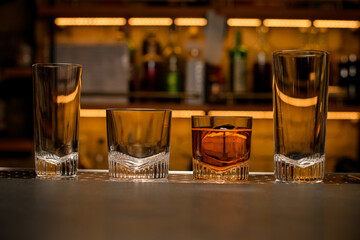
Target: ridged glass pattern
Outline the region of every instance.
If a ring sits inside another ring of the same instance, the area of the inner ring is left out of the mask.
[[[109,152],[109,173],[110,177],[114,178],[133,179],[150,179],[165,178],[168,176],[169,166],[169,152],[163,152],[150,157],[142,158],[137,158],[126,155],[119,152]]]
[[[195,179],[204,180],[225,181],[244,181],[248,180],[249,165],[248,161],[239,164],[229,169],[222,171],[216,171],[215,169],[208,167],[210,166],[194,159],[193,160],[193,175]]]
[[[63,157],[59,157],[53,154],[47,153],[49,154],[43,155],[36,154],[35,159],[35,167],[37,176],[44,177],[57,177],[76,176],[77,172],[78,160],[78,153],[72,153]]]
[[[321,155],[317,154],[298,160],[293,160],[279,154],[275,154],[274,159],[275,178],[281,182],[322,182],[325,174],[325,155],[319,156]]]

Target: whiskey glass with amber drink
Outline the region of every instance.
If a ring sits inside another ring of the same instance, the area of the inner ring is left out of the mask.
[[[245,181],[248,179],[252,129],[252,117],[224,116],[192,116],[192,151],[193,173],[194,179],[202,180],[225,181]]]

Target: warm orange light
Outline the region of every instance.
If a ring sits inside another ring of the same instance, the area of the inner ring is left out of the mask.
[[[314,22],[314,26],[318,28],[346,28],[355,29],[360,27],[360,23],[359,21],[341,20],[315,20]]]
[[[170,26],[173,22],[171,18],[130,18],[128,21],[129,25],[134,26]]]
[[[255,119],[273,119],[273,112],[271,111],[209,111],[208,115],[211,116],[252,116],[254,120]],[[360,120],[360,113],[358,112],[328,112],[328,119],[331,120]]]
[[[208,114],[210,116],[250,116],[254,119],[273,119],[273,111],[220,111],[216,110],[214,111],[209,111]],[[360,120],[360,112],[328,112],[328,120]],[[204,116],[206,111],[200,110],[172,110],[172,118],[189,118],[196,115]],[[80,117],[106,117],[106,109],[80,109]]]
[[[269,27],[309,27],[312,25],[311,21],[307,19],[265,19],[263,23],[264,23],[264,26]]]
[[[207,20],[204,18],[176,18],[174,21],[175,25],[180,26],[206,26],[207,24]]]
[[[122,26],[126,24],[126,19],[124,18],[56,18],[54,23],[58,26]]]
[[[358,112],[328,112],[328,119],[335,120],[359,120],[360,118],[360,113]]]
[[[106,110],[104,109],[80,109],[80,117],[106,117]]]
[[[205,111],[201,110],[173,110],[172,113],[172,118],[191,118],[191,116],[196,115],[204,116],[205,115]],[[80,112],[80,117],[106,117],[106,110],[104,109],[81,109]]]
[[[204,116],[205,114],[205,112],[201,110],[173,110],[172,113],[172,117],[175,118],[191,118],[191,116]]]
[[[250,116],[254,118],[252,119],[272,119],[273,117],[273,112],[271,111],[209,111],[208,115],[211,116]]]
[[[58,95],[56,99],[56,102],[59,103],[64,103],[62,104],[68,103],[74,101],[78,94],[80,94],[79,89],[79,85],[78,85],[73,92],[67,95]]]
[[[291,97],[287,95],[280,91],[277,85],[275,87],[276,92],[281,100],[285,103],[292,106],[299,107],[307,107],[316,106],[317,102],[318,102],[318,96],[316,96],[308,98],[297,98]]]
[[[260,19],[252,18],[229,18],[227,21],[228,26],[235,27],[259,27],[261,25],[261,21]]]

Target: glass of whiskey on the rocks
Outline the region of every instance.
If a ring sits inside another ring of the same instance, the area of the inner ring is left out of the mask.
[[[192,116],[192,151],[193,173],[194,179],[202,180],[223,181],[245,181],[248,179],[251,142],[252,128],[252,117],[204,116]]]
[[[108,154],[109,174],[112,179],[132,180],[137,179],[143,180],[152,179],[165,179],[168,175],[170,151],[169,150],[169,140],[171,117],[171,110],[147,109],[141,109],[132,108],[128,109],[107,109],[106,113],[108,146]]]

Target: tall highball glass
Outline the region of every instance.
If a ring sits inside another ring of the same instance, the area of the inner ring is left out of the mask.
[[[322,182],[325,170],[325,144],[328,98],[328,82],[329,60],[329,53],[324,51],[312,50],[285,50],[273,53],[273,100],[274,122],[274,171],[276,180],[280,182]]]
[[[76,64],[60,63],[41,63],[32,65],[33,79],[34,125],[35,163],[35,168],[37,176],[42,177],[68,177],[75,176],[77,172],[78,160],[78,147],[79,125],[81,78],[82,66]]]

